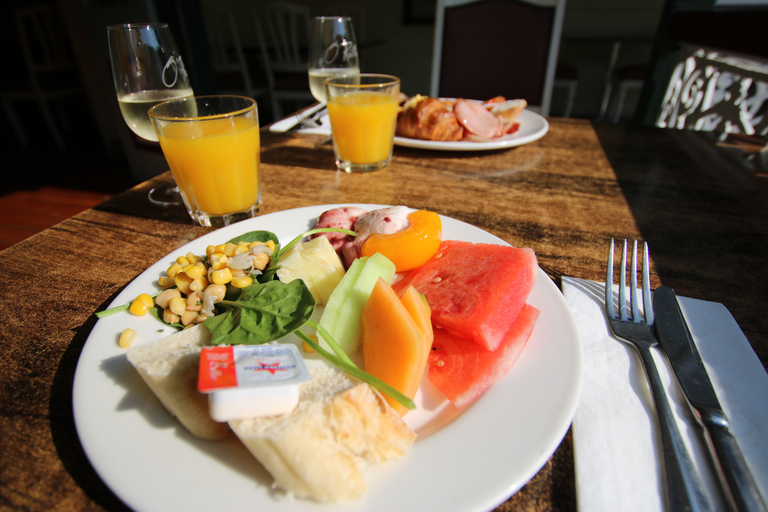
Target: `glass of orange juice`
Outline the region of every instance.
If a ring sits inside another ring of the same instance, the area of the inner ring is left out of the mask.
[[[186,98],[159,103],[148,111],[163,152],[190,215],[203,226],[223,226],[255,216],[259,212],[261,201],[260,176],[260,139],[257,103],[251,97],[221,95]]]
[[[391,162],[400,88],[400,79],[394,76],[377,74],[362,74],[354,76],[331,77],[324,80],[326,91],[328,112],[331,124],[332,136],[337,168],[346,172],[370,172],[386,168]]]

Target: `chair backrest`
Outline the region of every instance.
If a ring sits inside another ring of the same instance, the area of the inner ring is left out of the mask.
[[[52,4],[41,4],[33,6],[22,8],[15,11],[15,19],[29,73],[34,86],[38,85],[38,75],[41,73],[62,71],[76,69],[76,65],[65,25],[56,6]]]
[[[264,4],[254,11],[257,33],[259,37],[266,66],[274,72],[307,72],[307,57],[302,48],[306,46],[311,16],[309,7],[282,0],[274,0]]]
[[[208,41],[211,64],[215,73],[228,73],[235,72],[241,75],[244,89],[248,96],[253,96],[253,91],[250,73],[244,54],[232,10],[228,8],[207,2],[201,2]]]
[[[531,107],[544,115],[549,114],[566,0],[437,0],[433,63],[430,96],[459,97],[486,100],[498,95],[525,99]]]

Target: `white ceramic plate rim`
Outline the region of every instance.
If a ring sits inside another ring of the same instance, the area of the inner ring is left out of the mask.
[[[103,481],[128,505],[137,511],[192,511],[227,510],[294,511],[328,509],[347,511],[437,510],[463,512],[489,510],[508,498],[532,478],[552,455],[570,426],[578,400],[582,379],[582,350],[573,318],[560,291],[541,269],[528,302],[542,311],[531,339],[511,372],[461,415],[432,435],[422,435],[404,459],[365,468],[364,473],[369,489],[363,500],[333,507],[293,499],[270,489],[271,479],[237,439],[215,442],[194,439],[168,415],[124,357],[126,352],[115,344],[121,330],[129,326],[137,330],[139,341],[148,342],[171,333],[153,318],[116,314],[99,320],[86,341],[77,366],[73,389],[73,406],[77,431],[86,454]],[[209,244],[220,243],[248,231],[262,229],[272,231],[285,243],[306,229],[321,212],[340,205],[323,205],[284,211],[255,218],[214,231],[170,253],[133,280],[114,300],[112,305],[122,305],[141,293],[154,289],[157,278],[177,255],[190,251],[201,255]],[[507,245],[504,241],[480,229],[454,219],[443,217],[444,238]],[[383,205],[354,205],[371,210]]]

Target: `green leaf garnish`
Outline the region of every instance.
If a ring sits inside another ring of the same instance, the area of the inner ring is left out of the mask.
[[[211,344],[261,344],[279,339],[296,330],[309,320],[315,308],[315,300],[303,280],[298,279],[288,283],[273,281],[262,283],[255,283],[245,288],[236,300],[222,300],[217,306],[219,310],[216,315],[206,319],[204,323],[212,335]]]
[[[307,335],[301,331],[296,331],[296,334],[319,354],[333,364],[349,374],[370,385],[381,392],[386,394],[402,405],[411,410],[415,409],[415,405],[413,401],[393,387],[388,384],[356,367],[351,361],[347,362],[323,349],[319,344],[314,341]]]

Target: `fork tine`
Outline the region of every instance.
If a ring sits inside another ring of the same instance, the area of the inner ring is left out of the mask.
[[[615,317],[615,313],[613,297],[613,283],[614,261],[614,238],[611,239],[607,266],[605,292],[605,302],[608,315],[611,319]]]
[[[621,320],[625,322],[628,318],[626,304],[626,272],[627,250],[627,243],[626,239],[624,241],[621,260],[621,269],[619,289],[619,302],[618,306]]]
[[[650,280],[650,273],[649,269],[650,265],[649,258],[649,251],[647,242],[645,242],[643,252],[643,266],[642,275],[643,297],[644,308],[646,323],[649,325],[653,325],[654,321],[654,314],[651,301]]]
[[[635,239],[633,246],[633,250],[631,268],[631,276],[630,280],[631,284],[630,293],[630,299],[632,311],[632,322],[638,323],[642,321],[639,312],[639,306],[637,298],[637,242]]]

